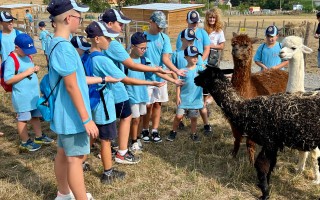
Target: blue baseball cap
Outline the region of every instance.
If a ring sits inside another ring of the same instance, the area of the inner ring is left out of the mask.
[[[97,36],[104,36],[109,37],[111,38],[116,37],[120,34],[107,27],[106,23],[102,21],[93,21],[86,27],[85,32],[87,33],[87,37],[89,38],[93,38]]]
[[[25,53],[23,54],[29,55],[37,53],[37,51],[34,45],[34,41],[33,40],[28,34],[23,33],[16,36],[16,37],[14,41],[15,45],[22,49],[22,51]]]
[[[1,11],[0,14],[0,21],[5,22],[9,22],[13,20],[18,20],[12,16],[11,13],[5,11]]]
[[[46,26],[44,21],[40,21],[38,24],[39,27],[45,27]]]
[[[181,38],[184,38],[189,41],[196,39],[197,39],[195,33],[193,29],[189,28],[185,29],[181,32]]]
[[[197,11],[193,10],[191,11],[189,11],[187,15],[187,20],[189,24],[191,24],[201,22],[199,13]]]
[[[165,14],[161,11],[154,11],[151,16],[150,19],[157,24],[159,28],[165,28],[167,27],[166,18]]]
[[[109,22],[113,22],[117,21],[123,24],[127,24],[131,22],[131,19],[127,18],[129,17],[124,16],[124,15],[121,11],[114,9],[108,9],[102,14],[104,15],[100,16],[101,20],[107,23]]]
[[[277,27],[273,25],[274,26],[270,26],[266,29],[265,34],[267,36],[274,36],[278,35],[278,28]]]
[[[47,10],[53,17],[57,16],[70,10],[73,9],[79,12],[87,12],[89,9],[90,8],[86,5],[77,3],[75,0],[51,0],[48,5]]]
[[[70,41],[72,45],[76,48],[78,48],[85,51],[90,49],[91,48],[91,44],[86,40],[84,36],[73,36],[71,40]]]
[[[201,52],[200,54],[197,47],[195,46],[188,46],[184,51],[184,55],[187,56],[193,57],[194,56],[200,55],[202,56]]]

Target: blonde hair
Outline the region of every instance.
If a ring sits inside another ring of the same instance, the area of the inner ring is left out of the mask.
[[[220,9],[215,7],[207,11],[205,17],[204,28],[208,34],[209,34],[214,31],[217,32],[223,29],[223,22],[221,20],[221,11]],[[210,23],[209,25],[209,17],[212,17],[213,15],[216,19],[215,24],[211,25]]]

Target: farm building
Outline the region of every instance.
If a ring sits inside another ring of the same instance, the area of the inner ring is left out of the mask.
[[[30,4],[11,4],[9,5],[1,5],[0,7],[0,11],[5,11],[9,12],[15,17],[19,20],[23,20],[25,16],[26,13],[25,12],[26,9],[29,9],[30,13],[33,14],[33,7],[38,5]]]
[[[187,27],[186,17],[188,12],[195,9],[204,7],[204,4],[183,4],[163,3],[155,3],[151,4],[145,4],[133,6],[124,7],[122,8],[122,12],[127,16],[133,20],[137,21],[141,21],[148,22],[152,13],[153,12],[157,10],[163,11],[166,16],[168,25],[168,27],[165,31],[169,36],[173,38],[178,36],[179,32],[183,29]]]

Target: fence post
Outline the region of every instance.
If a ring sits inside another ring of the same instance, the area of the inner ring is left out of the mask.
[[[129,23],[125,25],[125,47],[128,52],[128,49],[130,45],[130,23]]]
[[[314,24],[313,32],[315,32],[316,31],[317,23],[316,21]]]
[[[257,20],[256,29],[255,37],[257,37],[258,33],[258,28],[259,24]]]
[[[309,39],[310,33],[311,22],[307,22],[306,32],[304,40],[304,45],[307,46],[308,46]],[[304,53],[304,60],[306,61],[307,54]],[[305,69],[306,67],[306,62],[304,62],[305,67],[304,65]]]
[[[37,23],[39,20],[39,16],[37,11],[36,10],[34,17],[34,28],[33,26],[34,30],[33,32],[35,36],[36,34],[37,36],[38,29],[37,28],[38,24]]]
[[[285,37],[285,20],[283,20],[283,24],[282,33],[283,37]]]
[[[246,28],[246,17],[244,20],[244,28]]]
[[[264,18],[262,22],[262,27],[261,28],[265,27],[264,26]]]
[[[230,26],[230,21],[229,20],[230,20],[228,16],[228,22],[227,25]]]
[[[239,24],[237,34],[239,34],[241,26],[241,21],[239,21]]]

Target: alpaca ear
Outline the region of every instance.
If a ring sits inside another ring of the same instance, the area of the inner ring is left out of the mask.
[[[233,37],[239,36],[238,35],[238,34],[234,32],[232,33]]]
[[[260,42],[260,39],[256,37],[252,38],[250,38],[250,39],[252,43],[252,44]]]
[[[303,45],[301,49],[303,53],[308,53],[309,54],[313,52],[314,51],[310,48],[304,45]]]

